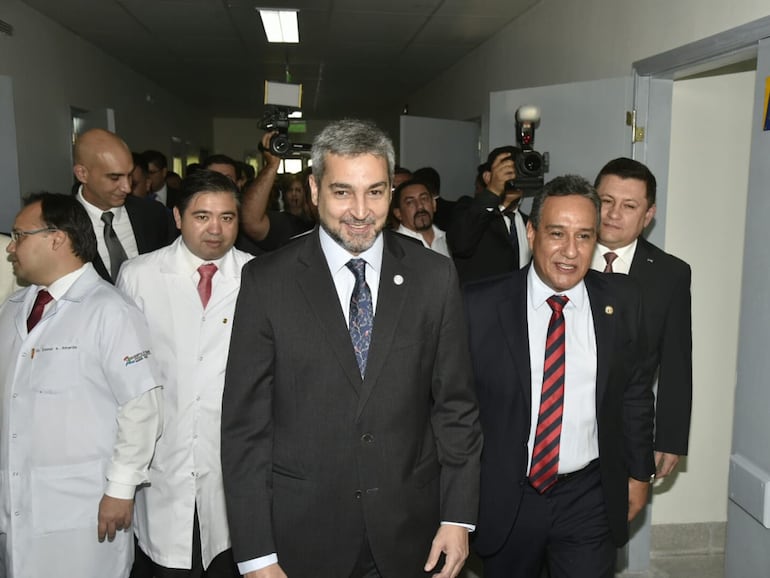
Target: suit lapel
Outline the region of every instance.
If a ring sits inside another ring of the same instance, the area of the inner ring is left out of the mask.
[[[528,266],[511,278],[508,298],[499,304],[498,309],[499,320],[502,327],[505,340],[518,373],[517,377],[529,411],[531,407],[531,383],[530,356],[527,319],[527,298],[526,287]]]
[[[607,388],[610,367],[612,362],[613,346],[615,334],[615,321],[617,304],[606,291],[605,282],[599,273],[590,270],[585,278],[585,284],[589,297],[596,338],[597,353],[596,406],[598,411]]]
[[[297,277],[300,288],[310,307],[327,336],[328,341],[352,387],[358,393],[361,389],[361,378],[352,345],[349,332],[339,305],[339,298],[323,252],[320,246],[319,232],[317,227],[313,234],[309,235],[299,256],[300,269]]]
[[[637,242],[637,244],[629,271],[629,276],[636,279],[644,279],[653,268],[650,266],[654,265],[654,260],[648,243],[644,238],[640,237]]]
[[[403,260],[404,253],[402,248],[393,240],[389,234],[383,233],[384,247],[382,265],[372,337],[367,363],[365,378],[362,385],[357,411],[357,417],[361,413],[392,349],[397,326],[402,315],[404,305],[408,291],[408,282],[417,282],[417,276],[404,265]],[[396,284],[393,279],[399,274],[404,281],[400,284]],[[348,339],[348,346],[352,348]]]

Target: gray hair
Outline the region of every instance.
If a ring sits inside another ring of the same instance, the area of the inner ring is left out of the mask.
[[[601,215],[601,201],[595,189],[587,180],[580,176],[576,175],[566,175],[557,177],[546,183],[542,190],[534,197],[532,208],[529,218],[534,229],[538,228],[540,221],[542,211],[542,207],[546,198],[575,195],[587,198],[594,206],[596,210],[596,230],[599,230]]]
[[[312,148],[312,171],[315,182],[320,184],[325,171],[325,163],[327,154],[352,157],[368,154],[383,158],[387,161],[389,183],[393,181],[395,161],[394,147],[390,138],[372,122],[354,119],[345,119],[328,124],[315,138]]]

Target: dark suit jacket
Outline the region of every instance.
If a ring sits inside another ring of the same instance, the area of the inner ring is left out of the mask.
[[[655,364],[659,366],[656,408],[655,445],[656,450],[679,455],[687,455],[692,399],[691,269],[686,262],[666,253],[640,236],[628,275],[637,281],[642,291],[647,336],[650,349],[656,354]]]
[[[168,245],[176,238],[178,232],[170,214],[164,206],[156,201],[134,197],[128,194],[124,205],[131,223],[139,254],[147,253]],[[93,262],[94,267],[101,277],[114,284],[98,252]],[[101,235],[103,231],[96,231],[96,235]]]
[[[366,378],[361,380],[341,306],[316,230],[281,249],[246,264],[235,315],[223,397],[222,432],[222,466],[234,557],[239,562],[276,552],[284,571],[291,577],[337,578],[349,575],[359,555],[365,532],[380,572],[386,576],[423,577],[422,568],[441,520],[476,523],[481,439],[459,291],[452,262],[389,231],[384,232],[384,254]]]
[[[484,439],[479,518],[474,545],[481,555],[493,554],[502,546],[516,519],[523,486],[527,483],[528,441],[531,410],[531,381],[527,318],[527,268],[496,279],[465,286],[465,303],[469,326],[470,344]],[[628,477],[645,480],[655,471],[652,447],[653,399],[650,383],[651,373],[649,357],[644,354],[644,334],[640,294],[633,282],[625,276],[602,274],[590,270],[585,279],[593,316],[597,343],[597,372],[596,399],[600,470],[611,535],[617,546],[627,542]]]
[[[490,191],[486,190],[473,197],[463,197],[458,200],[447,234],[449,248],[456,265],[461,284],[500,275],[518,269],[519,265],[509,239],[509,233],[502,214],[499,209],[500,198]],[[522,213],[525,224],[528,217]]]

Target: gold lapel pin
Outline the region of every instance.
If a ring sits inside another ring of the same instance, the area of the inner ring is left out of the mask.
[[[611,305],[607,305],[604,310],[606,315],[613,315],[614,313],[614,309]]]

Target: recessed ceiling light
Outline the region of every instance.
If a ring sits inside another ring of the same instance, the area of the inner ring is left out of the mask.
[[[260,14],[267,38],[268,42],[273,43],[299,43],[299,39],[297,9],[280,9],[257,8]]]

